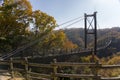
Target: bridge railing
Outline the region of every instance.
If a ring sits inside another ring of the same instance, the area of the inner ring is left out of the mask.
[[[74,49],[58,49],[44,50],[40,50],[42,51],[38,53],[40,54],[33,54],[35,55],[31,57],[39,57],[37,56],[41,57],[52,56],[54,56],[67,55],[72,54],[84,52],[93,51],[93,49],[91,48],[87,49],[81,48],[78,48]],[[49,54],[48,55],[48,53],[49,53]]]
[[[65,62],[58,62],[54,59],[52,63],[48,64],[32,63],[27,61],[29,60],[26,58],[22,60],[13,60],[12,58],[9,60],[0,61],[0,65],[4,66],[3,67],[3,68],[1,68],[0,73],[9,73],[9,75],[8,74],[4,74],[2,75],[10,76],[12,77],[10,78],[15,78],[15,71],[22,72],[24,72],[25,75],[24,76],[25,79],[28,80],[33,79],[31,78],[38,79],[50,79],[57,80],[62,78],[66,79],[65,78],[71,79],[69,78],[79,78],[90,79],[90,78],[94,80],[120,80],[120,78],[118,77],[103,78],[103,77],[98,74],[98,71],[101,69],[105,69],[120,68],[120,65],[103,65],[98,62],[92,63],[81,63]],[[87,67],[91,69],[91,73],[87,74],[83,73],[77,74],[79,73],[70,73],[62,71],[62,67],[72,68],[71,67],[77,68],[75,67],[83,69],[80,67]],[[40,69],[44,68],[49,69],[52,71],[48,74],[49,73],[43,73],[33,72],[33,70],[31,70],[36,68],[40,68]],[[18,64],[22,65],[23,66],[19,68],[15,66]],[[3,69],[4,67],[6,68],[4,69]]]

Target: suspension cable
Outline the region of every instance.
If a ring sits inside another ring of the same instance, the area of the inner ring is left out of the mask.
[[[81,19],[76,21],[64,27],[65,28],[66,28],[79,22],[83,20],[84,18]]]
[[[60,27],[61,26],[69,23],[79,19],[84,17],[82,16],[80,17],[78,17],[71,20],[65,22],[57,26],[58,27]]]

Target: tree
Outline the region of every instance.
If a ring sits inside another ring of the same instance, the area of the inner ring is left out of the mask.
[[[9,35],[20,34],[25,34],[25,30],[28,28],[30,19],[31,19],[32,11],[32,7],[28,1],[26,0],[16,0],[18,1],[14,0],[4,0],[3,6],[0,8],[0,18],[1,18],[0,22],[1,26],[0,24],[0,29],[1,31],[0,36],[5,36],[5,37]]]
[[[77,44],[72,43],[72,42],[67,39],[64,44],[63,47],[63,48],[68,49],[74,49],[78,47]]]
[[[54,18],[55,17],[50,16],[45,13],[44,13],[39,10],[37,10],[33,12],[32,17],[33,15],[33,20],[34,30],[36,34],[37,35],[50,32],[56,27],[56,22]]]
[[[3,52],[7,52],[11,50],[14,50],[18,48],[27,43],[29,44],[30,41],[33,41],[34,43],[34,40],[41,38],[46,35],[45,40],[44,38],[42,42],[41,40],[38,47],[42,48],[54,46],[52,42],[57,40],[55,36],[54,38],[55,33],[53,32],[52,32],[56,25],[56,21],[55,21],[54,17],[50,16],[45,13],[41,12],[40,10],[32,11],[32,7],[28,0],[4,0],[4,2],[2,6],[0,8],[0,26],[0,45],[5,45],[0,47],[1,49],[1,53]],[[29,29],[31,28],[31,25],[33,25],[32,27],[34,30]],[[47,41],[48,38],[49,39],[47,43],[44,42]]]
[[[62,48],[65,41],[66,37],[65,33],[62,31],[58,31],[60,30],[56,31],[55,31],[50,34],[49,35],[43,42],[43,44],[42,44],[45,49],[46,46],[46,49],[58,49]]]
[[[4,52],[9,51],[6,49],[10,48],[8,49],[11,50],[16,49],[21,43],[22,45],[22,39],[25,39],[25,35],[26,36],[28,35],[28,31],[29,23],[30,22],[32,18],[31,19],[32,11],[32,7],[28,0],[4,0],[3,4],[2,5],[1,7],[0,5],[0,40],[1,50],[0,52]]]
[[[3,4],[0,7],[0,51],[1,49],[0,53],[5,53],[14,50],[18,49],[27,44],[29,44],[29,42],[34,42],[36,40],[40,40],[41,38],[41,41],[36,41],[39,42],[39,43],[33,46],[35,48],[32,48],[31,53],[33,53],[35,51],[40,51],[40,49],[54,49],[69,48],[73,48],[74,46],[74,44],[68,40],[65,34],[62,30],[54,30],[54,29],[56,26],[57,25],[55,20],[54,17],[50,16],[47,14],[39,10],[33,11],[32,12],[32,7],[29,1],[27,0],[4,0]],[[72,46],[68,47],[65,46],[67,44],[68,46],[68,44]],[[28,50],[30,53],[29,49]],[[32,28],[34,29],[31,29]]]

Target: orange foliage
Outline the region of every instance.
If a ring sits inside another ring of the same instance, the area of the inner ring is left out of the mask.
[[[73,49],[79,47],[77,45],[68,40],[66,40],[63,46],[64,48],[69,49]]]

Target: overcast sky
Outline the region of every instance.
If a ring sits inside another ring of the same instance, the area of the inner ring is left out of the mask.
[[[84,13],[91,14],[95,11],[99,12],[97,14],[97,19],[99,27],[100,28],[107,28],[120,26],[120,0],[30,0],[31,3],[33,7],[33,10],[38,10],[38,9],[52,16],[56,19],[58,25],[59,24],[60,24],[72,19],[82,16],[84,17]],[[79,27],[79,28],[83,27],[84,23],[84,21],[82,21],[74,25],[70,26],[70,28],[73,27]],[[65,25],[63,26],[61,26],[61,28],[67,26]]]

